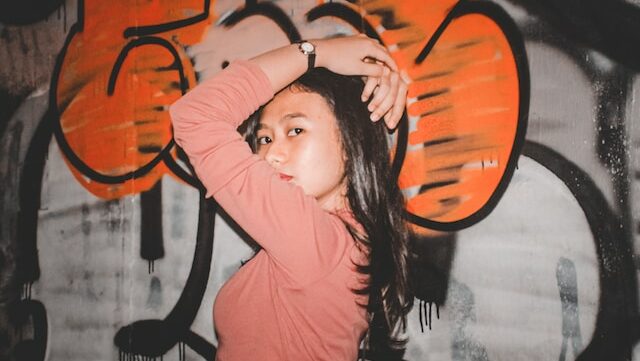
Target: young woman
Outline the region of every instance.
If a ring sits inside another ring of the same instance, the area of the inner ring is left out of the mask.
[[[359,346],[364,339],[366,358],[382,360],[401,359],[404,345],[399,335],[412,302],[407,279],[407,232],[402,218],[403,198],[391,174],[385,127],[394,128],[402,116],[405,104],[407,87],[386,49],[373,39],[358,35],[350,37],[318,40],[286,46],[260,55],[248,61],[235,61],[220,73],[196,87],[171,107],[175,141],[184,149],[207,191],[262,248],[251,261],[244,265],[220,290],[214,306],[214,319],[219,343],[216,359],[224,361],[253,360],[357,360]],[[248,118],[249,146],[236,129]]]

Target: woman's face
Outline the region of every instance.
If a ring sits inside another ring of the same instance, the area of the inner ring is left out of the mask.
[[[263,109],[257,133],[258,145],[258,155],[272,166],[283,180],[291,182],[303,188],[305,193],[316,198],[324,210],[333,211],[345,208],[346,181],[344,175],[344,165],[343,152],[336,119],[329,105],[319,94],[286,88],[275,96]]]

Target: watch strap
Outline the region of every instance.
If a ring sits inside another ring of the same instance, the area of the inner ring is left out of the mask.
[[[308,66],[307,71],[308,71],[312,69],[315,67],[315,62],[316,54],[314,53],[309,53],[311,54],[307,54],[308,60]]]
[[[306,55],[308,60],[308,65],[307,72],[315,67],[315,61],[316,57],[315,50],[315,45],[305,40],[302,40],[295,43],[298,44],[298,48],[302,54]],[[312,46],[313,47],[311,51],[306,51],[303,47],[304,42]]]

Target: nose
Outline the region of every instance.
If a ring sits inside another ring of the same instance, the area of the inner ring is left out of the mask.
[[[285,145],[282,141],[273,140],[269,145],[265,155],[265,159],[272,167],[277,168],[286,162],[288,153]]]

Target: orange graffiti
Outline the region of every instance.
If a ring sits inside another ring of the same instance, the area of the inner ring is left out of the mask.
[[[382,40],[391,50],[395,60],[411,79],[407,112],[413,125],[409,132],[408,147],[399,180],[400,187],[410,195],[407,206],[408,211],[423,218],[439,222],[455,222],[470,216],[482,208],[493,194],[505,173],[515,140],[518,126],[520,96],[518,73],[512,49],[503,31],[493,20],[483,14],[468,14],[452,19],[422,63],[416,64],[415,60],[457,1],[420,2],[416,1],[395,2],[387,0],[364,2],[367,13],[374,14],[390,9],[394,9],[395,23],[403,25],[393,29],[384,29],[381,16],[369,15],[367,19],[379,33]]]
[[[193,87],[196,81],[191,64],[183,50],[183,46],[198,42],[202,37],[211,19],[175,29],[153,34],[153,41],[147,42],[137,36],[125,36],[125,30],[132,27],[150,26],[178,21],[203,11],[203,0],[189,0],[175,1],[164,0],[132,4],[126,1],[105,2],[87,1],[82,15],[83,27],[70,41],[62,64],[56,93],[62,132],[70,149],[88,168],[107,177],[130,173],[150,162],[164,149],[169,147],[172,136],[167,106],[182,96],[181,86]],[[74,176],[85,188],[98,197],[111,199],[148,190],[166,173],[171,174],[164,163],[160,162],[143,175],[119,182],[105,183],[87,177],[65,158]],[[170,149],[170,155],[175,157],[175,149]]]
[[[478,13],[465,13],[447,20],[450,13],[462,2],[453,0],[396,2],[389,0],[374,0],[357,4],[345,4],[357,11],[376,31],[404,73],[411,79],[407,110],[410,120],[408,147],[398,182],[408,196],[407,208],[410,213],[431,221],[446,223],[457,222],[473,215],[484,207],[500,186],[512,157],[519,126],[520,85],[514,53],[504,32],[491,17]],[[60,72],[60,79],[56,90],[62,132],[69,147],[80,161],[66,160],[76,179],[89,191],[102,198],[111,199],[148,190],[166,173],[172,174],[165,162],[152,163],[164,151],[170,148],[171,136],[167,107],[196,82],[192,66],[182,48],[201,41],[214,16],[188,25],[153,34],[154,42],[143,42],[145,36],[129,35],[124,31],[134,26],[151,26],[185,19],[202,10],[204,2],[193,0],[175,1],[162,0],[142,4],[89,2],[84,10],[84,28],[71,39]],[[151,165],[145,173],[125,180],[109,182],[92,179],[78,169],[78,162],[105,177],[129,174],[146,165]],[[437,34],[437,39],[428,53],[422,54],[428,42]],[[175,149],[170,149],[170,157],[175,158]]]

